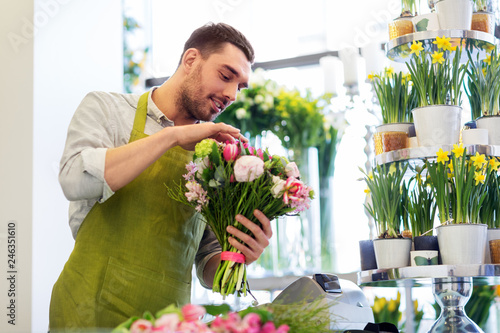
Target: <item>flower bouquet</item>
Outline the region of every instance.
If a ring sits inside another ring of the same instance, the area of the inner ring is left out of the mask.
[[[168,193],[173,199],[192,207],[198,211],[214,232],[222,248],[221,261],[214,278],[213,291],[219,293],[224,297],[231,294],[246,295],[247,287],[245,257],[228,242],[229,233],[225,230],[230,225],[250,235],[250,231],[234,219],[237,214],[243,215],[259,226],[260,222],[253,215],[253,210],[258,209],[271,220],[282,215],[298,213],[307,209],[313,196],[313,190],[302,182],[296,164],[280,156],[271,156],[267,150],[256,149],[243,142],[229,143],[220,143],[211,139],[205,139],[196,145],[193,160],[186,167],[188,172],[184,176],[187,182],[179,184],[176,188],[168,188]]]
[[[170,333],[260,333],[287,333],[289,330],[289,325],[283,324],[276,328],[271,312],[262,309],[250,308],[240,314],[228,311],[229,306],[210,306],[204,307],[199,305],[187,304],[180,309],[172,305],[160,311],[154,317],[150,312],[146,312],[142,318],[134,317],[123,323],[113,330],[112,333],[151,333],[155,332]],[[205,323],[201,319],[207,312],[206,308],[216,309],[219,315],[210,323]]]

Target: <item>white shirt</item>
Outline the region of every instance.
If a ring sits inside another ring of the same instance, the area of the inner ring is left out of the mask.
[[[67,139],[60,165],[59,181],[65,195],[70,202],[69,211],[69,222],[72,233],[75,238],[83,220],[96,202],[104,202],[114,194],[104,178],[105,157],[107,149],[125,145],[129,142],[140,94],[125,94],[101,92],[92,92],[87,94],[78,107],[69,125]],[[144,131],[146,135],[151,135],[169,126],[174,126],[174,123],[170,120],[160,111],[151,98],[154,87],[150,92],[148,99],[147,117]],[[212,231],[205,231],[197,255],[196,262],[198,267],[197,276],[201,278],[205,264],[212,257],[220,252],[220,247]]]

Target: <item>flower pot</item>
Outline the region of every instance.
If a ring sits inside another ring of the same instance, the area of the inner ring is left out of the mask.
[[[414,249],[417,251],[422,251],[426,250],[433,251],[438,251],[438,263],[441,264],[442,262],[441,257],[439,254],[439,245],[438,241],[437,236],[429,235],[430,236],[424,235],[426,236],[418,236],[414,237],[413,241],[414,243]]]
[[[485,250],[484,263],[487,264],[493,263],[490,254],[490,241],[493,240],[499,240],[500,238],[500,229],[496,228],[488,228],[487,231],[487,238],[485,246]]]
[[[377,267],[377,266],[374,249],[373,240],[361,240],[360,242],[359,240],[360,256],[361,269],[362,271],[366,270],[370,270],[378,268]]]
[[[415,250],[417,251],[412,251],[410,252],[410,256],[411,266],[420,266],[437,265],[438,263],[438,251],[434,250]]]
[[[462,109],[460,106],[452,105],[431,105],[429,106],[419,107],[412,110],[416,134],[419,146],[429,147],[450,144],[455,144],[459,142]]]
[[[418,236],[414,237],[413,242],[414,240],[414,248],[416,251],[423,250],[434,250],[439,251],[439,246],[437,236],[431,236],[433,235],[428,236],[424,235],[426,236]]]
[[[442,0],[435,3],[436,13],[437,13],[440,27],[440,29],[447,30],[455,29],[462,30],[470,30],[471,26],[473,9],[473,4],[471,0]]]
[[[492,264],[500,264],[500,239],[495,239],[488,242],[491,261]]]
[[[406,17],[399,17],[395,19],[391,22],[389,24],[389,39],[391,40],[404,35],[409,34],[414,32],[414,27],[412,21],[413,16],[408,16]]]
[[[486,12],[480,11],[481,12],[476,12],[472,14],[471,30],[481,31],[487,33],[494,34],[495,28],[495,18],[493,13]]]
[[[428,13],[419,15],[413,17],[412,21],[414,26],[414,30],[415,32],[424,31],[433,31],[438,30],[440,29],[439,25],[439,21],[437,13]]]
[[[467,129],[462,131],[462,142],[464,146],[469,145],[488,145],[488,130],[483,128],[479,129],[480,128],[470,128],[472,129]]]
[[[451,224],[449,225],[441,225],[436,228],[437,232],[439,247],[443,265],[469,264],[482,264],[484,260],[485,245],[487,236],[487,224]]]
[[[376,155],[394,150],[403,149],[408,147],[408,137],[413,135],[414,137],[415,132],[413,123],[389,123],[377,126],[373,137]]]
[[[375,255],[378,269],[385,269],[394,268],[405,267],[409,266],[410,262],[410,253],[412,242],[412,240],[408,238],[396,238],[392,239],[377,239],[373,240]]]
[[[488,129],[488,144],[493,145],[500,145],[500,116],[495,115],[493,116],[483,116],[476,119],[476,127],[480,129]]]

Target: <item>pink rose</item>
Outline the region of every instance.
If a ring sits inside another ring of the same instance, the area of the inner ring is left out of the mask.
[[[223,151],[223,155],[224,159],[228,162],[233,161],[235,161],[237,157],[238,157],[240,153],[240,149],[238,145],[236,144],[226,144],[226,145]]]
[[[186,321],[196,321],[200,319],[206,312],[205,308],[201,306],[193,304],[188,304],[184,306],[183,306],[181,310],[183,316]]]
[[[263,150],[260,148],[256,150],[256,155],[262,159],[262,160],[264,159]]]
[[[145,319],[138,319],[131,325],[130,330],[131,333],[151,333],[153,329],[153,324],[149,321]]]
[[[259,157],[249,155],[245,155],[236,160],[234,168],[234,173],[236,181],[241,182],[250,182],[260,177],[264,172],[264,163]]]
[[[300,172],[295,162],[291,162],[286,165],[285,169],[287,177],[292,177],[299,178],[300,176]]]
[[[155,327],[154,332],[174,332],[180,322],[179,315],[176,313],[169,313],[163,315],[155,321]]]
[[[291,329],[290,328],[288,325],[284,324],[280,326],[279,326],[276,332],[277,333],[289,333],[287,332]]]

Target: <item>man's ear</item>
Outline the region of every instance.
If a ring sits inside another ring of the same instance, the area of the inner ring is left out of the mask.
[[[197,62],[201,60],[201,54],[199,50],[195,48],[190,48],[185,51],[185,52],[182,58],[181,64],[184,69],[186,73],[189,73],[195,66]]]

